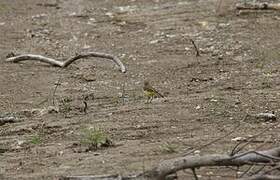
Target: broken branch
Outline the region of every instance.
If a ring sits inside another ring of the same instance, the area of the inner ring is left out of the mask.
[[[272,163],[270,157],[273,157],[273,161],[274,160],[278,159],[280,155],[280,147],[264,151],[255,151],[251,153],[246,152],[244,153],[233,155],[235,156],[217,154],[200,156],[188,156],[176,158],[174,159],[166,160],[159,164],[159,166],[155,168],[148,172],[143,173],[151,179],[159,180],[163,179],[168,175],[184,169],[204,167],[205,166],[238,166],[254,164],[261,163]]]
[[[83,54],[79,54],[75,56],[70,58],[67,60],[63,62],[50,58],[39,55],[29,54],[18,55],[10,57],[9,57],[5,60],[8,62],[12,62],[16,63],[22,61],[31,60],[43,62],[49,64],[63,68],[67,67],[68,66],[75,61],[79,59],[93,57],[97,57],[111,60],[112,61],[119,66],[121,72],[124,73],[126,72],[126,68],[122,62],[116,57],[112,55],[103,53],[95,52],[90,52]]]
[[[237,10],[280,10],[280,3],[269,3],[271,4],[267,3],[244,3],[242,4],[237,4],[236,7]]]
[[[231,156],[226,154],[216,154],[200,156],[196,155],[192,156],[179,157],[161,162],[158,166],[150,170],[138,175],[128,177],[116,176],[114,177],[110,176],[106,176],[116,180],[128,179],[141,180],[164,180],[168,175],[173,174],[180,170],[189,169],[193,170],[194,176],[195,174],[194,168],[210,166],[236,166],[238,167],[244,165],[260,164],[265,165],[263,164],[273,165],[272,160],[276,161],[280,161],[279,159],[280,155],[280,147],[263,151],[251,151],[234,155],[235,156]],[[97,180],[95,176],[71,176],[67,177],[63,177],[62,179],[70,179],[81,180],[88,179]],[[271,176],[264,175],[270,178],[275,176]]]

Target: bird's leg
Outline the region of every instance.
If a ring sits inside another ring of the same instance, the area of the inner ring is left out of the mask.
[[[147,105],[149,103],[149,99],[150,99],[148,96],[146,103]]]
[[[152,102],[153,98],[153,96],[151,96],[150,99],[150,104]]]

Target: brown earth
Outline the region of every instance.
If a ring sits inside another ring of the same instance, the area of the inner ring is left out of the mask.
[[[242,124],[234,133],[200,150],[200,154],[215,153],[229,153],[236,144],[232,139],[238,137],[248,138],[268,128],[263,134],[257,137],[258,143],[251,143],[246,149],[267,149],[279,145],[280,130],[277,122],[266,122],[254,118],[242,119],[247,114],[252,115],[265,112],[274,112],[277,116],[279,111],[280,67],[280,12],[266,11],[239,15],[225,5],[216,12],[217,2],[213,0],[61,0],[54,1],[49,0],[0,0],[0,54],[1,58],[0,73],[0,112],[2,117],[9,115],[18,118],[20,122],[3,124],[0,128],[0,175],[2,179],[55,179],[62,175],[76,175],[125,174],[138,173],[153,167],[162,160],[179,156],[230,132],[239,124]],[[92,58],[75,62],[66,69],[62,69],[38,62],[30,61],[15,64],[5,62],[6,55],[11,52],[40,54],[62,60],[77,53],[91,51],[109,53],[118,56],[128,68],[127,74],[121,74],[111,62]],[[80,143],[84,129],[90,127],[99,128],[110,137],[115,146],[87,152]],[[235,171],[225,168],[200,168],[197,173],[204,179],[235,179]],[[167,97],[157,98],[150,104],[146,104],[146,99],[143,95],[142,86],[144,79],[148,79],[154,87]],[[59,108],[59,112],[41,113],[43,109],[54,105]],[[197,57],[189,38],[194,40],[201,52],[201,56]],[[179,173],[179,179],[192,179],[191,172]],[[84,106],[83,99],[87,95],[88,111],[85,115],[81,110]],[[59,84],[54,95],[55,84]]]

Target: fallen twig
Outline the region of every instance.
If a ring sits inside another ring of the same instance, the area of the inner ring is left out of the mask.
[[[0,117],[0,126],[1,126],[7,123],[16,123],[21,121],[16,118],[17,117],[11,116],[2,116],[4,117]]]
[[[240,4],[237,4],[236,7],[237,10],[280,10],[280,3],[244,3]]]
[[[97,57],[111,60],[116,64],[119,66],[121,72],[125,73],[126,72],[126,68],[122,62],[116,57],[112,55],[103,53],[95,52],[89,52],[87,53],[81,54],[75,55],[77,56],[72,57],[65,61],[64,62],[60,61],[50,58],[39,55],[30,54],[26,54],[18,55],[10,57],[11,56],[7,57],[6,61],[8,62],[12,62],[16,63],[22,61],[30,60],[39,61],[64,68],[68,66],[75,61],[79,59],[93,57]]]
[[[251,137],[250,138],[247,142],[245,142],[240,148],[239,145],[241,145],[243,142],[242,141],[237,144],[233,149],[231,152],[231,155],[233,155],[240,152],[243,149],[253,141],[254,141],[254,139],[262,134],[263,134],[273,127],[275,127],[279,125],[280,123],[275,124],[277,125],[274,124],[270,126],[267,127],[258,133]],[[245,120],[248,115],[243,119]]]
[[[223,136],[219,137],[215,139],[214,140],[202,145],[201,146],[190,151],[183,155],[188,155],[193,153],[198,150],[200,150],[210,145],[214,144],[214,143],[219,141],[224,138],[227,137],[232,134],[238,130],[241,124],[239,123],[233,130]],[[242,120],[243,121],[247,118],[247,114]]]

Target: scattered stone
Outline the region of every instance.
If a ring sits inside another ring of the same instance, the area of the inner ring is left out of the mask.
[[[237,137],[230,140],[233,141],[242,141],[247,139],[243,137]]]
[[[155,39],[157,40],[153,40],[148,43],[152,44],[155,44],[160,42],[162,40],[159,39]]]
[[[59,112],[59,108],[54,106],[48,106],[47,109],[47,113],[51,113],[49,114],[54,113],[58,113]]]
[[[264,122],[271,121],[276,121],[276,115],[273,113],[258,113],[260,114],[256,114],[255,117],[258,119],[266,121]]]

